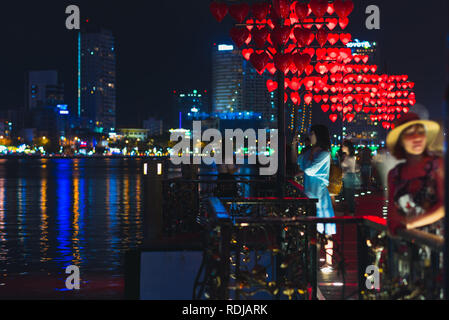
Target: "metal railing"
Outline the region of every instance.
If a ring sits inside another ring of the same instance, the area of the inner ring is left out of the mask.
[[[203,264],[199,272],[194,290],[194,299],[243,299],[251,297],[257,298],[276,297],[280,298],[284,293],[291,297],[302,296],[309,294],[308,282],[316,282],[316,269],[308,265],[309,261],[315,261],[316,257],[312,257],[317,250],[308,250],[309,245],[314,248],[314,241],[309,241],[308,235],[312,233],[306,226],[295,223],[295,216],[310,214],[315,215],[316,201],[304,198],[265,199],[259,198],[226,199],[210,198],[208,202],[210,215],[205,246]],[[244,217],[238,216],[239,209],[244,213]],[[317,292],[309,292],[313,295]]]
[[[323,284],[327,281],[336,286],[330,298],[343,299],[441,299],[443,290],[442,271],[442,254],[444,243],[443,238],[417,230],[403,230],[393,237],[389,233],[384,219],[376,217],[339,217],[326,219],[314,217],[316,201],[305,198],[301,184],[289,183],[286,190],[289,197],[276,199],[276,184],[272,181],[248,175],[236,176],[229,180],[208,174],[200,176],[196,179],[166,179],[161,182],[163,217],[163,231],[165,235],[178,235],[184,233],[196,233],[204,238],[204,260],[197,277],[194,299],[263,298],[317,299]],[[332,280],[327,279],[319,271],[322,251],[329,239],[317,232],[317,224],[336,223],[339,232],[332,238],[334,245],[332,254],[334,270]],[[369,265],[378,270],[380,286],[379,290],[368,288],[376,276],[367,273]]]
[[[320,248],[324,247],[328,239],[317,231],[317,225],[331,223],[339,225],[339,234],[333,238],[335,245],[332,252],[336,267],[334,274],[338,279],[338,295],[334,292],[332,299],[442,299],[441,254],[443,247],[443,238],[417,230],[400,231],[396,237],[389,236],[385,219],[371,216],[359,217],[313,218],[315,211],[310,205],[315,204],[312,200],[303,198],[267,199],[228,199],[210,198],[208,202],[209,219],[205,225],[208,230],[205,246],[203,265],[197,276],[193,299],[318,299],[318,287],[323,280],[318,276]],[[356,253],[354,262],[345,249],[345,238],[349,235],[344,231],[354,226],[356,230]],[[369,284],[375,283],[375,275],[367,274],[367,270],[370,265],[378,272],[379,289],[372,289]],[[350,281],[356,283],[356,290],[348,290]]]
[[[204,204],[207,199],[211,197],[228,197],[232,198],[247,197],[262,197],[272,196],[276,192],[273,188],[274,184],[265,179],[254,179],[253,177],[237,175],[230,179],[223,179],[216,175],[203,175],[196,179],[187,179],[179,178],[167,179],[162,182],[163,202],[163,229],[166,234],[170,235],[182,233],[190,233],[200,231],[197,221],[202,215]]]

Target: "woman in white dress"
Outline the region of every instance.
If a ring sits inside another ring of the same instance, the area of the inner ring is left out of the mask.
[[[319,199],[316,208],[318,218],[332,218],[335,216],[329,191],[327,187],[329,186],[329,178],[331,159],[330,147],[331,147],[329,131],[327,127],[322,125],[313,125],[310,130],[309,135],[312,147],[298,157],[298,163],[301,169],[304,173],[304,190],[306,195],[312,199]],[[322,267],[322,271],[327,271],[332,269],[332,262],[333,246],[332,235],[336,234],[336,224],[317,224],[318,232],[323,233],[328,237],[328,242],[325,247],[326,251],[326,264]]]

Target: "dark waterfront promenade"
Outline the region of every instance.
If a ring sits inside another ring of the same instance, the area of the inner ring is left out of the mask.
[[[343,255],[345,256],[346,272],[345,279],[336,267],[331,273],[318,272],[318,285],[322,295],[318,298],[325,299],[343,299],[342,294],[347,299],[357,299],[358,289],[357,251],[357,229],[355,224],[344,226],[338,223],[337,228],[336,242],[338,247],[343,247]],[[368,216],[373,217],[383,218],[383,210],[387,205],[386,200],[383,193],[379,191],[374,192],[356,197],[356,212],[354,217],[361,218]],[[344,217],[342,202],[336,204],[335,209],[337,217]],[[345,287],[343,292],[343,280],[347,280],[346,281]],[[343,242],[341,237],[343,233]]]

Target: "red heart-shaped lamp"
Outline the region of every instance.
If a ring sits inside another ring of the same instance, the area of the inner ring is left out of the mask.
[[[338,118],[338,115],[335,114],[331,114],[329,117],[332,122],[335,123]]]
[[[225,3],[217,2],[216,3],[215,1],[210,4],[210,10],[215,19],[220,23],[221,22],[222,22],[225,17],[228,13],[228,7]]]
[[[239,3],[241,4],[231,4],[229,7],[229,13],[231,17],[235,19],[238,23],[243,23],[249,12],[250,8],[248,4],[244,3]]]
[[[287,19],[289,17],[290,11],[290,4],[288,0],[272,0],[273,9],[276,15],[281,18],[283,19]]]
[[[267,88],[269,92],[273,92],[273,91],[277,90],[278,86],[277,82],[273,81],[274,80],[268,79],[266,84],[267,86]]]
[[[297,68],[299,73],[301,74],[310,63],[311,62],[311,58],[310,55],[306,54],[303,54],[297,53],[293,55],[293,61]]]
[[[335,0],[333,4],[335,12],[340,18],[345,18],[349,16],[353,10],[354,9],[354,5],[352,1],[350,0]]]
[[[235,44],[240,48],[244,45],[250,35],[250,33],[248,29],[247,28],[243,28],[233,27],[230,31],[230,35]]]
[[[263,48],[267,40],[269,33],[268,29],[266,28],[264,28],[260,29],[256,28],[252,30],[251,34],[255,43],[258,48]]]
[[[291,54],[287,53],[288,54],[279,54],[279,53],[274,56],[274,64],[277,70],[282,72],[285,74],[288,72],[290,64],[292,63],[292,58]]]
[[[328,9],[328,0],[311,0],[309,5],[313,13],[316,17],[317,18],[322,18],[326,13]]]
[[[295,6],[295,11],[297,16],[300,21],[304,20],[309,14],[309,7],[307,3],[299,3],[297,2]]]
[[[299,46],[304,47],[309,43],[310,39],[313,35],[312,31],[308,30],[309,29],[298,28],[294,28],[293,32],[296,40]]]
[[[267,53],[266,52],[256,53],[256,52],[251,55],[250,60],[251,63],[260,75],[261,74],[263,73],[269,61],[269,57]]]
[[[274,45],[277,46],[283,46],[288,42],[291,30],[292,29],[288,26],[278,26],[272,31],[271,36],[271,41],[272,39]]]
[[[322,48],[326,43],[328,40],[328,32],[324,29],[320,29],[317,33],[316,37],[317,41]]]
[[[268,3],[262,2],[257,2],[259,3],[254,3],[252,6],[252,11],[254,15],[254,17],[258,20],[262,20],[266,19],[267,16],[270,8]]]

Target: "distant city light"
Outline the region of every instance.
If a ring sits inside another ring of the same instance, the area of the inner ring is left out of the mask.
[[[234,50],[234,47],[231,45],[219,45],[218,47],[218,51],[230,51]]]
[[[372,47],[372,46],[376,46],[376,43],[371,43],[368,41],[359,41],[358,39],[354,39],[354,42],[350,42],[345,45],[349,48],[363,48],[368,49]]]

